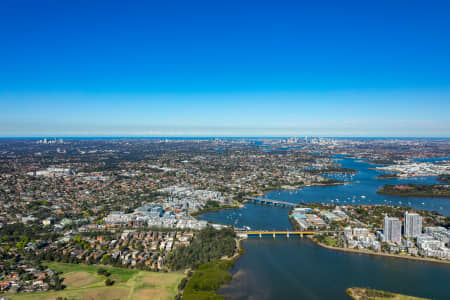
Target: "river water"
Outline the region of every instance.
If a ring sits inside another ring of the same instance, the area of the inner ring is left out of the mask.
[[[450,265],[406,260],[386,257],[340,252],[319,247],[307,239],[293,238],[289,239],[277,237],[277,238],[250,239],[243,242],[246,252],[236,263],[232,270],[233,280],[218,292],[231,299],[349,299],[345,292],[346,288],[354,286],[368,287],[417,296],[438,299],[450,299]],[[337,179],[345,179],[353,184],[335,186],[315,187],[305,187],[295,191],[271,191],[264,197],[296,203],[316,202],[344,204],[383,204],[409,206],[419,209],[434,211],[450,216],[450,199],[430,198],[404,198],[380,195],[376,194],[377,189],[386,183],[407,183],[411,182],[429,184],[436,183],[436,177],[424,177],[404,179],[392,179],[380,180],[375,178],[382,172],[371,170],[374,166],[349,158],[345,158],[339,161],[344,167],[358,170],[359,173],[352,175],[332,175]],[[254,229],[293,229],[287,216],[290,209],[250,204],[246,204],[244,208],[204,214],[199,219],[240,227],[248,226]]]

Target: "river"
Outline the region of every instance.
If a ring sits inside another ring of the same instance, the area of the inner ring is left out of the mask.
[[[219,293],[231,299],[349,299],[345,292],[346,288],[354,286],[368,287],[417,296],[438,299],[450,299],[450,265],[406,260],[386,257],[340,252],[319,247],[307,239],[293,238],[289,240],[277,237],[276,241],[270,238],[246,240],[243,244],[247,251],[236,263],[232,270],[233,278],[231,283],[220,289]],[[383,204],[409,206],[419,209],[434,211],[450,216],[450,199],[430,198],[402,198],[376,194],[377,189],[386,183],[405,183],[409,182],[431,184],[436,182],[436,177],[423,177],[404,179],[392,179],[380,180],[375,177],[382,173],[371,169],[375,166],[348,157],[339,161],[343,167],[355,169],[360,172],[354,175],[344,174],[329,176],[338,179],[345,179],[353,184],[321,187],[306,187],[293,191],[271,191],[264,197],[296,203],[305,202],[316,202],[344,204]],[[213,222],[233,225],[237,227],[249,226],[253,229],[292,229],[288,216],[289,209],[250,204],[246,204],[244,208],[204,214],[198,218]]]

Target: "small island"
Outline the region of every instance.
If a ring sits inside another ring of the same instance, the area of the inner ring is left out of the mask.
[[[397,185],[387,184],[380,188],[377,192],[379,194],[394,196],[407,197],[421,197],[444,198],[450,198],[450,186],[448,185],[436,184],[430,185],[416,184],[398,184]]]
[[[438,181],[446,183],[450,183],[450,174],[445,174],[447,175],[441,175],[437,178],[437,182]]]
[[[375,165],[390,165],[394,164],[394,162],[393,160],[385,159],[376,159],[372,160],[368,160],[363,162],[365,163]]]
[[[381,300],[385,299],[400,300],[425,300],[428,298],[422,298],[393,293],[385,291],[366,288],[353,287],[346,290],[347,294],[354,300]]]
[[[382,174],[378,176],[377,175],[377,179],[393,179],[400,178],[400,176],[399,175],[395,173],[390,173],[392,174]]]

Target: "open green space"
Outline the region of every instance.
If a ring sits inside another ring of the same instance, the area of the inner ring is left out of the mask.
[[[76,299],[159,299],[173,299],[177,293],[179,284],[185,274],[180,273],[160,273],[118,268],[99,266],[94,266],[60,263],[49,263],[48,266],[57,271],[62,273],[59,277],[64,278],[63,285],[65,285],[65,289],[58,291],[27,293],[12,295],[7,296],[13,300],[28,299],[50,299],[55,300],[59,298]],[[107,276],[98,274],[98,269],[105,269],[109,275]],[[111,279],[114,283],[110,286],[105,286],[105,279]]]
[[[313,238],[316,242],[330,246],[336,247],[337,245],[338,247],[338,241],[328,236],[321,234],[317,235],[316,234]]]
[[[183,292],[183,300],[202,300],[225,299],[224,296],[216,294],[216,290],[223,284],[231,281],[231,275],[229,269],[233,266],[234,262],[231,260],[215,260],[215,261],[201,265],[197,269],[189,280]]]

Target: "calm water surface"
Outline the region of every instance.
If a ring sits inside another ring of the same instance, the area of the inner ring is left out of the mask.
[[[363,286],[436,299],[450,299],[450,265],[420,262],[376,256],[339,252],[318,247],[307,239],[264,238],[264,239],[250,239],[244,242],[246,253],[237,262],[232,270],[233,278],[230,284],[218,291],[230,299],[349,299],[344,290],[352,286]],[[294,191],[271,191],[265,197],[296,203],[305,202],[317,202],[343,204],[383,204],[409,206],[414,208],[440,212],[445,215],[450,215],[450,199],[426,198],[405,198],[377,195],[376,190],[386,183],[420,183],[429,184],[436,183],[436,177],[424,177],[408,179],[382,180],[375,179],[381,172],[369,169],[375,166],[346,158],[339,161],[344,167],[356,169],[360,173],[353,175],[332,175],[337,179],[344,179],[353,183],[348,185],[320,187],[307,187]],[[247,203],[243,209],[227,210],[203,215],[198,218],[219,223],[233,225],[237,227],[249,226],[254,229],[291,229],[292,227],[287,216],[289,208],[274,208]]]
[[[236,262],[232,271],[233,277],[231,284],[222,288],[219,292],[229,299],[302,299],[349,299],[345,292],[345,288],[355,286],[368,287],[436,299],[450,299],[450,265],[446,265],[359,254],[353,254],[331,250],[316,246],[308,239],[301,239],[297,238],[289,240],[278,238],[274,240],[270,238],[251,239],[243,243],[248,252]]]

